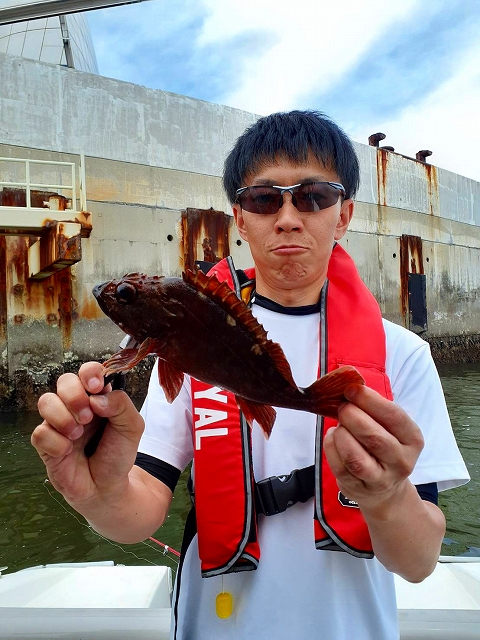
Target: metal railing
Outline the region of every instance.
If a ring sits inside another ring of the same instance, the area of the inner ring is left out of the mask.
[[[25,190],[26,204],[24,208],[36,210],[50,206],[48,202],[43,203],[43,207],[32,207],[32,192],[36,190],[53,192],[66,199],[65,209],[76,210],[77,196],[77,191],[79,197],[80,211],[84,211],[86,207],[85,180],[85,172],[84,157],[82,153],[80,157],[79,178],[79,189],[77,190],[76,175],[76,167],[75,163],[46,160],[35,160],[0,157],[0,191],[7,187]],[[55,182],[32,181],[31,177],[34,167],[38,165],[41,169],[41,166],[56,168],[67,168],[61,176],[65,175],[66,182],[62,180]],[[22,164],[25,168],[20,180],[18,175],[13,177],[17,179],[6,180],[1,169],[3,162]]]

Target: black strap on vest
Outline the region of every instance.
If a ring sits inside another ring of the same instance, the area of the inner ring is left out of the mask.
[[[298,502],[303,503],[307,501],[314,496],[315,478],[315,469],[313,464],[312,466],[294,470],[289,475],[273,476],[269,477],[260,481],[255,481],[255,504],[257,514],[262,514],[268,516],[281,513]],[[190,475],[187,481],[187,487],[194,507],[195,501],[192,479]]]
[[[287,475],[275,476],[270,477],[255,483],[255,496],[257,513],[261,513],[268,516],[283,512],[288,508],[299,502],[304,503],[314,495],[314,481],[315,475],[314,464],[312,466],[300,469],[296,469]]]

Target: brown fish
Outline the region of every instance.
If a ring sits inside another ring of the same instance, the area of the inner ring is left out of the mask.
[[[216,277],[187,271],[182,279],[131,273],[120,279],[97,285],[92,291],[105,314],[141,345],[138,349],[123,349],[104,363],[105,375],[128,370],[150,353],[157,354],[159,381],[169,402],[173,402],[180,390],[186,373],[206,383],[233,392],[239,407],[250,425],[255,419],[269,437],[277,413],[271,406],[291,408],[336,418],[339,404],[345,400],[343,392],[348,383],[364,384],[363,378],[354,367],[344,366],[319,379],[307,388],[301,388],[296,385],[288,362],[280,345],[268,339],[267,334],[248,308],[224,282],[220,283]]]

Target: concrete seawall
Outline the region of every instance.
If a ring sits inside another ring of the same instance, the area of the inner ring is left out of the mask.
[[[0,367],[0,411],[22,410],[27,411],[35,411],[37,407],[37,402],[40,395],[48,391],[54,392],[56,388],[56,381],[61,374],[71,372],[76,374],[83,361],[76,359],[69,359],[61,363],[49,363],[39,367],[20,368],[15,371],[13,378],[9,376],[6,366]],[[440,338],[432,338],[428,340],[434,360],[437,364],[450,364],[476,362],[480,361],[480,334],[469,336],[456,336]],[[154,356],[150,356],[125,375],[125,391],[133,398],[140,399],[146,396],[150,374],[154,363]]]
[[[51,387],[60,372],[75,370],[81,362],[91,359],[101,360],[115,351],[123,335],[100,311],[90,291],[96,283],[134,271],[176,276],[199,260],[213,261],[231,254],[239,268],[250,266],[249,250],[237,234],[221,184],[222,161],[238,135],[257,118],[254,114],[55,66],[0,54],[0,110],[2,117],[0,137],[0,209],[0,407],[33,408],[39,393]],[[350,230],[342,243],[357,263],[361,276],[378,300],[385,317],[418,333],[430,343],[436,362],[480,360],[480,183],[384,149],[356,143],[361,166],[361,185]],[[76,191],[63,189],[60,167],[51,163],[72,163]],[[25,189],[19,176],[28,159],[36,172]],[[128,376],[133,389],[144,388],[144,372]],[[39,202],[25,209],[25,193],[37,190]],[[53,211],[59,202],[66,206],[63,211]],[[38,185],[58,185],[47,189]]]

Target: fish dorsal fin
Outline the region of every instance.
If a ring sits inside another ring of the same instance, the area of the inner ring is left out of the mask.
[[[297,387],[292,374],[290,366],[280,345],[270,340],[263,326],[259,323],[243,300],[239,299],[235,293],[226,282],[220,282],[214,274],[208,276],[199,270],[195,273],[188,269],[182,275],[185,282],[220,306],[234,321],[239,323],[249,332],[261,351],[266,352],[272,359],[283,376],[293,387]]]

